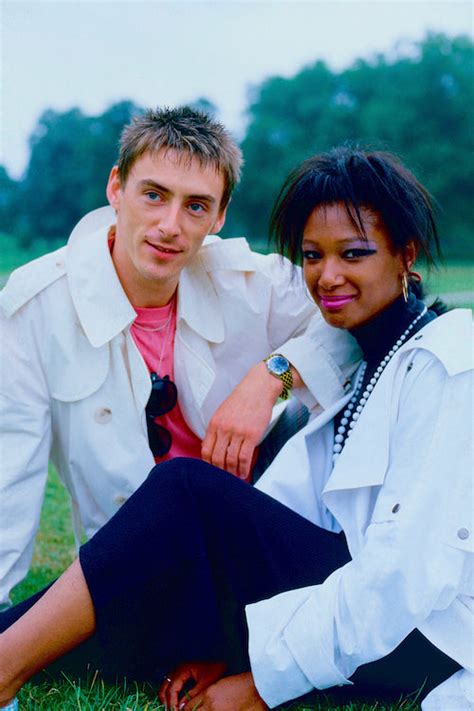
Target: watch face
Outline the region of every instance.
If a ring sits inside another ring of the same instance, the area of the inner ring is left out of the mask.
[[[275,355],[270,358],[267,363],[269,370],[277,375],[281,375],[289,370],[289,363],[287,359],[283,356],[279,355]]]

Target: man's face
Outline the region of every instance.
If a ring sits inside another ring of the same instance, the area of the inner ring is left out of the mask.
[[[220,208],[224,187],[224,176],[211,165],[203,166],[197,160],[168,149],[155,154],[147,153],[135,161],[124,185],[121,185],[116,167],[112,169],[107,188],[107,196],[117,215],[113,261],[122,284],[134,307],[159,306],[167,303],[175,291],[181,271],[197,253],[206,235],[221,230],[225,220],[225,209]]]

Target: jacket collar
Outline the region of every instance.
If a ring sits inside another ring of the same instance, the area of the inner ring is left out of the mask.
[[[225,327],[221,304],[209,275],[212,271],[223,270],[255,271],[256,267],[255,259],[245,239],[240,238],[222,240],[211,235],[206,240],[203,246],[195,257],[183,270],[180,276],[178,292],[178,319],[186,322],[189,327],[209,342],[222,343],[225,337]]]
[[[422,348],[431,352],[442,362],[447,372],[451,376],[473,369],[473,333],[472,314],[470,309],[453,309],[430,322],[416,334],[400,349],[400,353],[418,348]],[[445,336],[449,331],[449,339]]]
[[[102,208],[87,215],[80,221],[71,234],[67,247],[67,275],[72,299],[83,329],[92,346],[100,347],[111,340],[135,319],[136,314],[126,295],[119,280],[111,258],[107,240],[109,228],[115,223],[115,212],[110,208]]]
[[[104,207],[87,214],[76,226],[71,234],[67,247],[67,271],[71,294],[78,316],[87,337],[94,347],[99,347],[110,341],[134,321],[136,314],[118,278],[108,247],[107,238],[110,227],[115,224],[115,214],[112,208]],[[214,270],[256,271],[255,259],[245,239],[222,239],[211,236],[206,238],[205,243],[196,256],[181,272],[178,290],[178,321],[185,321],[189,327],[207,341],[221,343],[225,336],[224,320],[220,303],[209,275]]]
[[[388,465],[390,438],[390,418],[386,416],[381,417],[380,413],[385,411],[392,398],[395,378],[401,388],[400,371],[398,367],[399,360],[404,352],[408,353],[412,350],[422,348],[431,352],[441,361],[450,376],[472,369],[472,317],[469,309],[457,309],[447,313],[430,322],[402,346],[379,381],[375,390],[364,409],[364,427],[358,429],[357,436],[346,441],[344,448],[329,478],[324,490],[325,500],[334,503],[330,492],[381,485],[384,481]],[[311,434],[325,425],[346,403],[352,397],[352,392],[306,426],[307,451],[311,452]]]

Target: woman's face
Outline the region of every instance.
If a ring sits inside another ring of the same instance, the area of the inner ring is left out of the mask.
[[[402,293],[401,277],[406,269],[402,254],[394,251],[386,230],[378,216],[368,209],[361,208],[361,214],[366,233],[367,240],[360,234],[348,215],[342,202],[318,207],[311,213],[304,230],[302,243],[305,281],[310,292],[326,321],[331,325],[339,328],[352,329],[364,324],[381,312]]]

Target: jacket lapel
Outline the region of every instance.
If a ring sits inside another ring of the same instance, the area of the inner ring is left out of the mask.
[[[323,493],[327,494],[332,491],[347,490],[380,485],[384,481],[388,460],[389,446],[390,417],[387,410],[390,406],[393,383],[393,376],[394,368],[388,368],[380,379],[377,388],[373,392],[359,418],[354,436],[347,439]]]
[[[109,342],[135,320],[136,314],[127,297],[117,276],[110,254],[107,241],[108,229],[114,222],[115,214],[111,208],[101,208],[83,218],[73,231],[67,246],[67,275],[72,299],[83,329],[92,346],[97,348]]]

